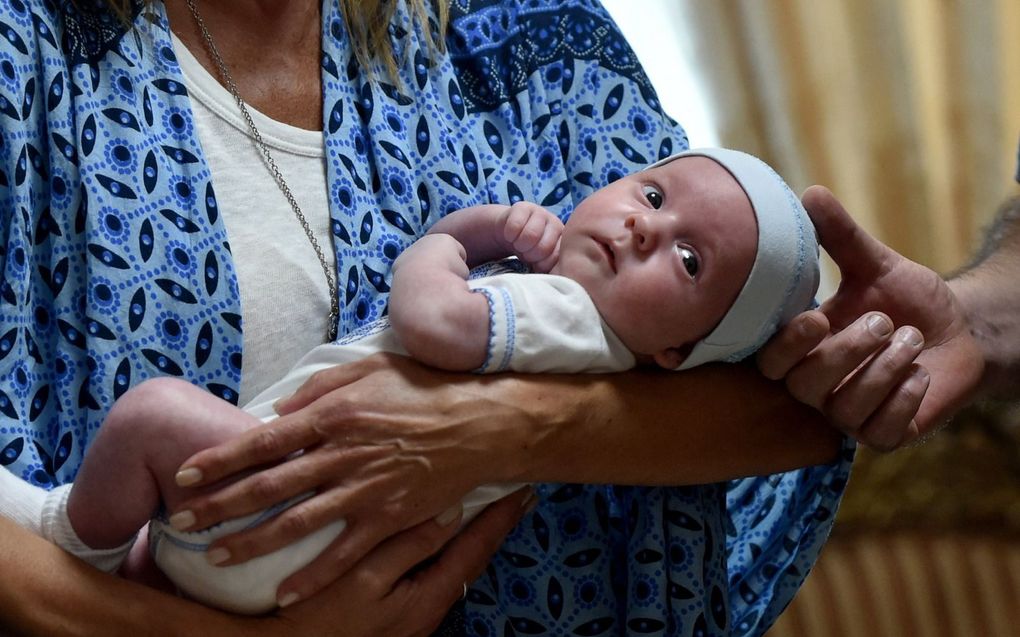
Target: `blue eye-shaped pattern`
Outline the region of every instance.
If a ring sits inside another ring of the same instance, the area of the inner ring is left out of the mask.
[[[0,222],[0,463],[25,479],[47,487],[70,481],[112,401],[153,374],[176,375],[234,403],[239,397],[241,321],[234,266],[214,187],[161,5],[148,3],[129,32],[98,3],[0,0],[0,187],[13,211]],[[482,203],[546,202],[562,219],[592,191],[686,147],[683,131],[664,115],[640,66],[604,9],[589,0],[460,0],[449,3],[447,50],[431,50],[422,43],[422,26],[389,32],[398,54],[400,82],[363,73],[351,51],[338,2],[323,3],[322,90],[324,160],[344,333],[384,315],[393,258],[448,211]],[[701,487],[540,486],[540,507],[514,531],[466,602],[461,631],[469,635],[551,634],[601,635],[631,632],[657,637],[685,634],[758,634],[784,608],[816,557],[845,483],[849,454],[835,464],[770,477]],[[120,166],[108,151],[118,138],[132,153]],[[647,192],[649,209],[664,207],[664,192]],[[693,249],[684,267],[701,276]],[[406,18],[407,2],[396,2],[399,19]],[[755,545],[749,538],[783,538]]]

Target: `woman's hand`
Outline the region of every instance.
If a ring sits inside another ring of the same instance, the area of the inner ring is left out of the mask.
[[[465,586],[481,575],[490,557],[533,502],[531,488],[525,488],[491,505],[451,540],[458,525],[441,526],[431,520],[388,539],[322,592],[304,601],[280,610],[274,617],[277,621],[271,634],[292,635],[335,635],[339,637],[406,637],[430,635],[439,624],[448,610],[463,594]],[[445,545],[441,554],[434,563],[412,575],[406,573]]]
[[[827,189],[816,186],[804,193],[804,204],[817,229],[821,244],[840,268],[841,282],[836,294],[815,311],[802,313],[783,329],[758,353],[758,366],[768,378],[783,379],[793,397],[820,410],[834,426],[875,449],[892,450],[936,429],[973,395],[983,369],[983,359],[969,331],[958,303],[945,281],[933,271],[894,252],[861,229]]]
[[[265,467],[217,491],[182,504],[179,509],[193,511],[196,529],[258,510],[311,490],[316,494],[254,529],[219,539],[209,550],[221,565],[235,564],[280,548],[337,519],[344,518],[348,527],[318,559],[283,582],[278,592],[280,600],[293,593],[304,599],[340,576],[382,540],[431,518],[453,528],[459,515],[461,497],[481,483],[506,481],[510,474],[499,462],[506,455],[493,448],[492,429],[499,422],[521,422],[519,405],[498,402],[498,392],[483,392],[478,388],[497,380],[438,372],[396,355],[376,355],[352,364],[326,370],[311,377],[296,395],[277,404],[282,417],[217,447],[200,452],[184,463],[182,475],[202,477],[190,485],[212,484],[247,469]],[[280,463],[298,450],[302,453]]]

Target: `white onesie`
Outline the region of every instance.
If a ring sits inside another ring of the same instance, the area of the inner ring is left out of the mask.
[[[635,366],[635,358],[602,320],[589,296],[578,283],[561,276],[507,272],[505,267],[495,263],[482,271],[499,273],[469,281],[470,288],[488,297],[490,310],[490,338],[487,359],[478,372],[576,373],[621,371]],[[214,539],[260,523],[292,503],[223,523],[205,531],[185,533],[174,530],[163,516],[153,519],[149,526],[150,548],[157,564],[186,594],[207,604],[242,613],[259,613],[275,608],[277,587],[284,579],[313,560],[345,528],[342,520],[278,551],[235,566],[217,567],[207,564],[205,550]],[[244,409],[264,421],[274,419],[273,402],[296,391],[315,371],[358,360],[377,352],[406,353],[395,337],[386,318],[359,329],[335,343],[318,346],[301,359],[285,377],[254,398]],[[464,497],[464,522],[478,514],[486,505],[518,489],[521,484],[481,486]]]

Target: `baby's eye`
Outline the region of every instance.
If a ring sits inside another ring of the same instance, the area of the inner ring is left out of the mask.
[[[664,197],[660,190],[654,186],[650,185],[646,185],[642,187],[644,195],[654,209],[658,209],[662,206]]]
[[[686,270],[692,278],[696,277],[699,270],[699,263],[697,255],[690,249],[680,246],[677,249]]]

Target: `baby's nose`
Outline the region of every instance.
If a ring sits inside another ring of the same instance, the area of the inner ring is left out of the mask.
[[[640,251],[649,251],[655,249],[656,237],[655,224],[649,219],[647,214],[637,213],[628,217],[625,221],[625,226],[631,230],[636,249]]]

